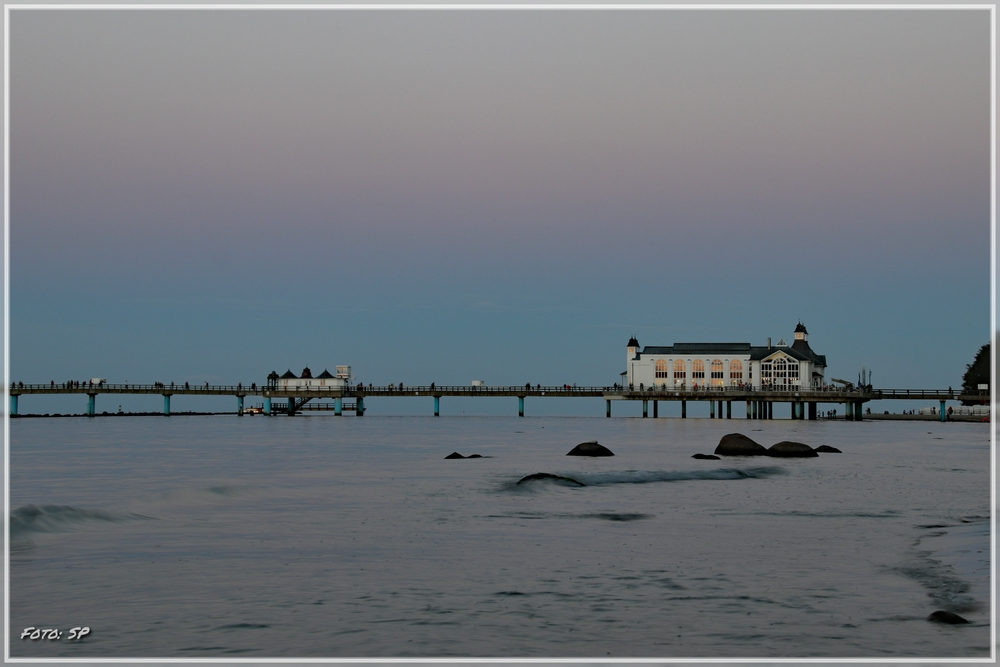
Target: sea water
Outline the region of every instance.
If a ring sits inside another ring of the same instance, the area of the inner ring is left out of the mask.
[[[121,657],[792,657],[988,657],[990,653],[990,425],[961,423],[597,418],[306,416],[110,417],[13,420],[10,425],[10,652],[12,656]],[[742,432],[767,447],[783,439],[836,447],[844,452],[805,459],[752,458],[692,459],[694,452],[710,453],[728,432]],[[616,453],[604,458],[567,457],[573,445],[596,439]],[[972,623],[942,626],[925,619],[938,609],[954,611]],[[61,639],[20,639],[27,627],[59,629]],[[583,485],[552,479],[517,483],[539,471],[573,479]],[[83,640],[68,640],[71,628],[90,628]],[[446,460],[452,451],[483,458]]]

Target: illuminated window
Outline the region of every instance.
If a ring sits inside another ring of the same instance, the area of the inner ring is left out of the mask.
[[[682,360],[675,360],[674,365],[674,374],[675,384],[683,384],[686,380],[686,363]]]
[[[704,381],[705,375],[705,368],[704,363],[701,359],[697,359],[693,361],[692,374],[692,380],[695,381],[700,379]]]
[[[716,359],[711,362],[711,382],[712,386],[722,386],[724,383],[724,368],[722,360]]]
[[[787,384],[787,365],[784,358],[779,358],[773,363],[773,368],[775,383],[781,385]]]
[[[742,382],[743,376],[743,366],[741,361],[737,360],[732,360],[730,363],[730,378],[733,385]]]
[[[764,383],[785,386],[799,383],[799,370],[798,363],[794,360],[783,357],[779,357],[771,361],[762,363],[762,377],[766,379]]]
[[[663,359],[658,359],[655,364],[655,378],[668,378],[668,366],[667,361]]]

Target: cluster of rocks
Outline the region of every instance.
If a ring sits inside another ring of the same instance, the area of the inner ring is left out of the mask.
[[[484,457],[479,454],[472,454],[468,456],[464,456],[457,452],[453,452],[445,457],[443,458],[447,459],[462,459],[485,458],[490,458],[488,457]]]
[[[817,457],[819,453],[842,453],[839,449],[825,445],[815,448],[803,443],[788,441],[779,442],[769,448],[764,447],[750,438],[740,433],[734,433],[723,436],[713,455],[695,454],[691,458],[719,460],[721,456],[759,456],[803,458],[808,457]]]

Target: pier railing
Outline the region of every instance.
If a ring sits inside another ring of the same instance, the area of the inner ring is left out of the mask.
[[[733,401],[746,401],[748,419],[763,413],[769,417],[774,403],[791,402],[792,414],[801,419],[807,402],[810,418],[816,418],[816,405],[822,403],[845,404],[851,419],[860,419],[863,403],[880,400],[932,400],[940,402],[940,414],[945,415],[945,401],[963,401],[969,403],[988,403],[991,399],[988,391],[965,393],[951,389],[888,389],[835,385],[816,387],[800,387],[792,385],[736,386],[703,385],[677,386],[591,386],[526,384],[493,386],[479,385],[364,385],[360,383],[353,385],[283,387],[265,384],[199,385],[155,382],[151,384],[73,382],[38,384],[12,383],[8,390],[11,416],[18,415],[18,397],[27,394],[88,394],[87,415],[95,416],[98,394],[163,395],[163,414],[170,415],[171,397],[178,395],[229,396],[237,398],[237,414],[244,414],[244,400],[247,396],[264,398],[263,411],[272,412],[272,398],[285,398],[286,412],[293,414],[315,399],[335,399],[334,410],[337,414],[353,409],[358,416],[365,413],[364,400],[371,397],[433,396],[434,414],[438,416],[441,397],[515,397],[519,399],[518,414],[523,416],[526,397],[602,398],[606,401],[605,412],[609,418],[614,401],[643,401],[643,416],[647,416],[648,402],[653,401],[653,416],[657,416],[658,402],[681,402],[682,417],[686,415],[686,402],[711,402],[711,413],[714,417],[717,402],[721,418],[723,401],[729,403],[725,410],[730,416]],[[356,399],[354,404],[345,403],[344,399]],[[329,409],[324,405],[315,409]]]
[[[875,400],[882,399],[989,400],[989,390],[966,391],[951,389],[878,389],[866,387],[846,387],[834,385],[815,387],[802,387],[791,385],[767,385],[756,387],[748,385],[714,386],[710,385],[592,386],[527,384],[523,385],[390,385],[356,384],[342,386],[278,387],[271,385],[243,384],[221,385],[182,383],[105,383],[73,382],[34,384],[15,382],[10,385],[9,394],[38,393],[98,393],[256,395],[260,396],[295,394],[390,396],[437,395],[499,396],[590,396],[653,397],[658,395],[668,397],[717,395],[721,398],[730,395],[762,394],[795,396],[808,394],[813,395],[865,397]]]

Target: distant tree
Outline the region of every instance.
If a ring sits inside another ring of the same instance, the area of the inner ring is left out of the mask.
[[[963,377],[963,390],[970,393],[975,393],[978,389],[978,384],[989,384],[991,371],[991,344],[987,343],[980,348],[972,364],[967,365],[967,370]],[[981,403],[981,401],[963,401],[963,405],[975,405]]]

